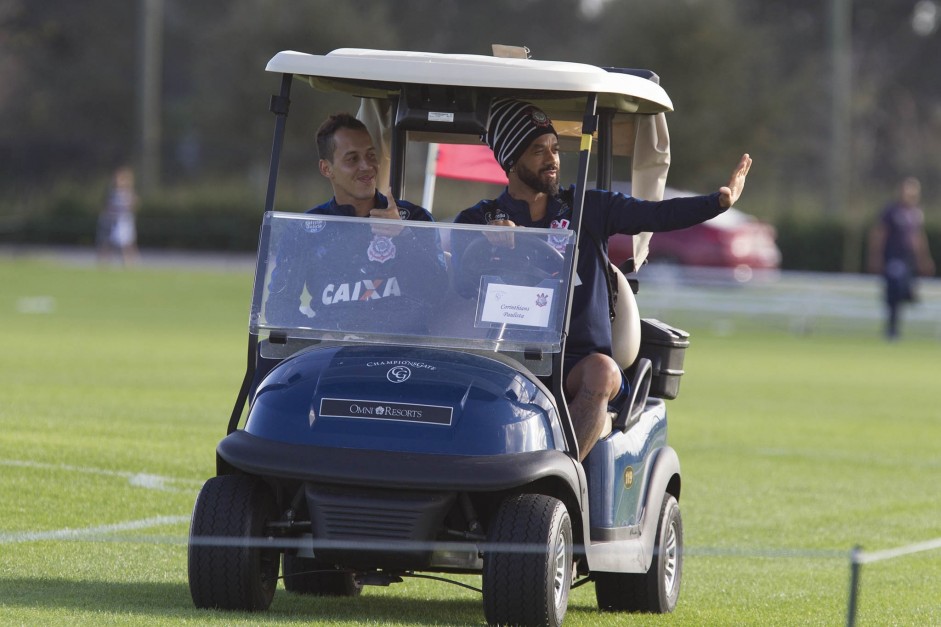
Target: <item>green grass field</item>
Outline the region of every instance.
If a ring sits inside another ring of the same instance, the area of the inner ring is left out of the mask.
[[[387,588],[370,587],[357,599],[311,599],[279,592],[269,612],[259,616],[194,610],[185,577],[187,522],[199,485],[214,474],[214,449],[225,427],[244,368],[247,319],[252,277],[246,272],[139,268],[124,271],[0,258],[0,372],[0,624],[44,625],[169,624],[482,625],[483,609],[477,592],[418,578]],[[870,335],[794,336],[782,331],[749,331],[716,338],[705,319],[687,326],[693,335],[680,397],[669,404],[671,439],[684,467],[682,500],[687,550],[680,607],[670,616],[600,615],[590,583],[573,591],[566,625],[840,625],[846,621],[851,547],[875,551],[941,538],[941,390],[935,387],[941,342],[911,339],[890,345]],[[941,550],[865,565],[857,620],[860,625],[941,625]]]

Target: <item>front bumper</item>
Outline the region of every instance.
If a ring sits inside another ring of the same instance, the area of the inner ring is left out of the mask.
[[[470,456],[427,454],[366,449],[337,448],[290,444],[261,438],[242,431],[235,431],[224,438],[217,447],[218,466],[220,475],[227,466],[249,474],[272,478],[338,485],[363,486],[374,488],[484,492],[507,490],[542,479],[556,479],[567,483],[571,493],[577,495],[581,493],[576,461],[565,453],[554,449],[504,455]]]

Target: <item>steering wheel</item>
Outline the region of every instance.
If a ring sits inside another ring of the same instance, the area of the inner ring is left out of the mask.
[[[499,275],[506,283],[534,286],[543,280],[555,276],[562,264],[563,258],[562,254],[541,236],[516,233],[514,248],[493,245],[483,236],[477,237],[466,248],[458,265],[464,283],[477,285],[481,275]]]

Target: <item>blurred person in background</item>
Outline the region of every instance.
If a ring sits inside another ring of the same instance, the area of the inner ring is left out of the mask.
[[[917,301],[916,279],[918,275],[933,276],[935,272],[935,265],[931,255],[924,227],[924,213],[920,206],[921,196],[921,184],[915,177],[908,177],[902,181],[899,187],[898,199],[883,209],[878,220],[869,233],[868,258],[869,271],[882,275],[884,282],[884,298],[886,305],[885,335],[888,340],[893,341],[899,338],[900,309],[901,305]]]
[[[135,214],[139,200],[135,188],[134,172],[130,167],[122,166],[115,171],[103,210],[99,215],[96,239],[99,261],[103,262],[109,259],[113,250],[118,252],[124,265],[136,263],[138,256]]]

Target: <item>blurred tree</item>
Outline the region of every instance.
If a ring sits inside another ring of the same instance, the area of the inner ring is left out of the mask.
[[[749,184],[783,211],[800,202],[819,207],[826,199],[826,158],[830,135],[830,63],[828,51],[828,3],[817,0],[676,0],[666,3],[643,0],[476,0],[349,0],[343,3],[320,0],[164,0],[163,141],[164,172],[169,183],[225,177],[244,181],[265,173],[270,146],[271,115],[266,115],[269,95],[278,89],[277,78],[264,72],[265,62],[280,49],[319,53],[346,46],[489,54],[492,42],[528,46],[536,58],[647,68],[658,72],[677,109],[669,118],[674,150],[671,184],[707,190],[727,175],[728,166],[743,149],[753,152],[758,163]],[[89,175],[105,176],[117,162],[131,157],[137,133],[138,1],[0,0],[0,186],[67,177],[88,181]],[[941,35],[926,17],[937,0],[853,0],[853,128],[854,193],[887,190],[902,173],[921,177],[929,202],[941,184],[941,83],[936,78],[941,60]],[[291,117],[285,165],[314,179],[312,132],[325,114],[350,105],[346,99],[325,100],[306,116]],[[312,98],[312,91],[296,84],[293,97],[297,103]],[[596,13],[579,10],[582,4],[592,4]],[[913,21],[921,6],[922,21]]]
[[[566,58],[567,51],[557,45],[559,41],[578,38],[571,28],[581,17],[568,0],[479,0],[469,12],[467,4],[453,0],[357,0],[337,5],[327,0],[209,0],[194,5],[179,0],[169,0],[168,28],[180,44],[168,47],[168,64],[179,69],[180,99],[170,98],[171,121],[167,133],[179,147],[168,152],[185,156],[195,148],[201,156],[200,167],[211,171],[244,169],[261,174],[267,164],[272,119],[261,114],[268,103],[268,95],[278,90],[277,78],[262,71],[266,63],[276,51],[291,49],[320,55],[340,47],[354,47],[490,54],[490,43],[530,45],[541,58]],[[351,107],[348,98],[320,98],[314,107],[294,107],[298,111],[314,111],[305,118],[289,117],[288,134],[294,139],[286,144],[285,166],[290,170],[313,169],[314,157],[312,136],[323,117],[337,109]],[[303,85],[294,85],[292,100],[305,101],[314,95]],[[526,27],[536,16],[554,28],[534,30]],[[538,32],[537,38],[518,34]],[[268,91],[258,87],[265,82],[270,86]]]
[[[644,67],[657,72],[674,103],[675,113],[668,115],[674,156],[671,171],[671,185],[696,190],[710,190],[728,175],[728,167],[741,152],[749,151],[761,162],[752,179],[771,179],[779,170],[809,182],[821,182],[817,154],[822,154],[826,111],[809,105],[808,93],[818,93],[825,79],[819,72],[819,56],[812,46],[802,46],[814,21],[799,10],[775,16],[773,26],[747,20],[751,15],[741,12],[737,0],[683,0],[667,4],[628,0],[608,5],[603,16],[597,58],[600,63]],[[786,40],[803,54],[782,54]]]
[[[460,0],[392,0],[389,5],[396,24],[403,36],[408,49],[447,53],[491,54],[491,45],[495,43],[529,47],[534,58],[557,60],[588,61],[594,46],[588,28],[592,21],[579,10],[579,4],[570,0],[476,0],[473,4]]]
[[[681,0],[667,4],[625,0],[605,5],[596,60],[601,63],[642,64],[660,73],[678,111],[669,117],[675,155],[670,182],[689,187],[712,186],[724,167],[715,150],[733,151],[739,147],[754,152],[761,165],[750,179],[750,187],[763,189],[781,212],[800,201],[822,208],[827,200],[827,155],[831,134],[832,70],[830,60],[830,3],[816,0],[765,0],[759,4],[742,0]],[[877,0],[852,0],[853,97],[851,103],[851,183],[856,203],[874,188],[888,190],[903,174],[918,174],[929,187],[941,187],[941,83],[935,79],[941,59],[941,34],[937,29],[940,10],[934,0],[910,0],[888,3]],[[915,23],[919,9],[922,13],[920,25]]]
[[[340,47],[396,48],[399,42],[396,31],[388,27],[386,10],[367,10],[367,3],[354,1],[338,4],[328,0],[214,0],[200,4],[202,14],[194,24],[190,3],[180,2],[177,8],[179,21],[189,23],[187,61],[192,87],[181,104],[191,107],[184,123],[193,125],[181,138],[197,133],[205,168],[216,169],[264,168],[267,164],[273,118],[265,115],[270,94],[278,92],[278,78],[263,71],[269,59],[281,49],[323,54]],[[307,142],[289,142],[289,148],[303,150],[312,164],[313,131],[333,108],[349,104],[345,99],[318,107],[312,119],[289,118],[288,130],[293,136],[305,135]],[[310,97],[309,89],[296,84],[291,99]],[[216,4],[214,12],[207,4]]]
[[[31,177],[43,173],[87,173],[90,168],[109,169],[119,162],[129,159],[133,152],[136,86],[134,61],[136,16],[135,3],[104,0],[27,2],[6,0],[1,9],[3,66],[9,80],[4,82],[0,94],[0,142],[2,146],[0,176],[7,178]]]
[[[932,0],[888,3],[871,0],[856,0],[854,26],[856,99],[854,103],[856,173],[859,178],[875,180],[891,190],[902,177],[916,175],[926,184],[937,189],[941,184],[941,83],[937,79],[941,57],[941,32],[937,32],[940,9]],[[918,6],[933,12],[932,22],[916,24]]]

